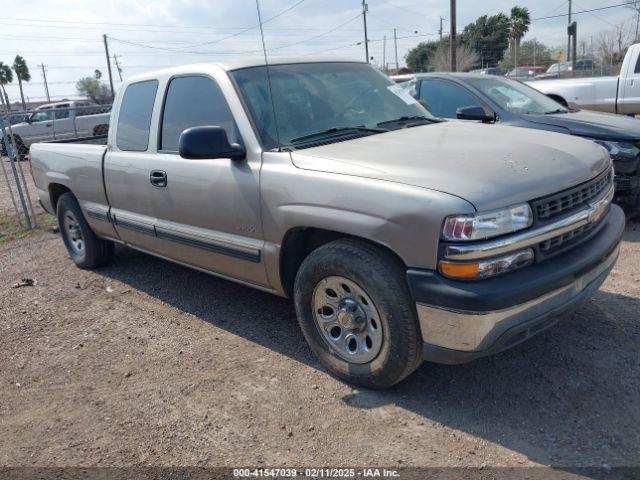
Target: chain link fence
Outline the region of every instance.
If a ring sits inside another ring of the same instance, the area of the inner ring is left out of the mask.
[[[0,241],[21,235],[38,226],[47,227],[55,223],[55,219],[50,218],[38,204],[30,166],[29,147],[36,142],[69,141],[80,139],[89,143],[104,143],[108,130],[110,117],[111,105],[98,105],[84,100],[64,101],[43,105],[33,110],[10,111],[0,94],[0,173]]]

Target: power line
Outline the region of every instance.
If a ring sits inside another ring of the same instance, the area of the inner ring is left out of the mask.
[[[544,14],[545,16],[550,15],[553,13],[554,13],[564,7],[568,2],[567,0],[564,0],[560,5],[551,10]]]
[[[167,51],[172,51],[178,53],[188,53],[199,54],[203,52],[188,51],[171,48],[162,47],[129,41],[109,36],[113,40],[129,45],[158,50]],[[233,38],[249,31],[260,27],[260,24],[258,24],[239,31],[235,33],[216,40],[186,45],[186,48],[189,48],[210,45],[223,42],[226,40]],[[269,22],[281,16],[300,5],[307,0],[298,0],[298,1],[275,15],[264,20],[262,24]],[[259,52],[259,50],[252,50],[245,53],[254,53]],[[240,52],[232,52],[236,54]]]
[[[273,16],[266,19],[259,24],[245,29],[216,41],[200,43],[191,45],[193,47],[208,45],[221,42],[234,37],[251,30],[261,27],[261,23],[263,25],[279,17],[292,10],[304,2],[306,0],[298,0],[297,2]]]
[[[320,34],[310,37],[300,41],[284,45],[274,47],[270,49],[271,51],[285,48],[305,43],[320,38],[329,34],[352,22],[357,19],[362,15],[359,12],[356,16],[337,26]]]
[[[597,11],[607,10],[608,9],[622,7],[628,5],[628,3],[622,3],[620,4],[612,5],[608,6],[574,12],[572,12],[572,15],[576,15],[580,14],[589,13]],[[533,22],[534,21],[544,20],[547,19],[560,18],[569,16],[569,12],[565,14],[560,14],[554,15],[535,18],[530,20]]]
[[[607,24],[610,26],[615,28],[616,26],[610,22],[599,16],[591,12],[588,12],[590,15],[598,20],[602,21],[602,22]],[[583,7],[576,2],[574,0],[574,4],[580,8],[584,9],[585,11],[584,7]]]

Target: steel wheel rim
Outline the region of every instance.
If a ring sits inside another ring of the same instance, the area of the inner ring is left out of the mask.
[[[63,228],[70,247],[72,251],[75,255],[84,255],[85,244],[79,223],[75,216],[71,211],[64,212],[63,224]]]
[[[383,325],[378,312],[371,298],[364,289],[352,280],[339,276],[329,276],[321,280],[314,289],[312,303],[315,323],[323,339],[332,351],[341,358],[351,363],[360,364],[371,362],[380,352],[383,342]]]

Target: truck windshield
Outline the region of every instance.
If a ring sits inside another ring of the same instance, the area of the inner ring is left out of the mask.
[[[515,114],[540,114],[561,113],[569,111],[553,100],[542,93],[528,86],[516,81],[498,78],[499,77],[488,77],[486,78],[469,78],[468,81],[473,87],[482,92],[493,100],[504,109]]]
[[[429,122],[435,118],[412,98],[409,93],[369,65],[356,63],[317,63],[273,65],[269,67],[271,88],[273,95],[272,102],[269,96],[269,83],[264,66],[236,70],[231,73],[248,108],[265,148],[290,147],[300,148],[314,144],[343,139],[345,135],[353,136],[377,134],[389,130]]]

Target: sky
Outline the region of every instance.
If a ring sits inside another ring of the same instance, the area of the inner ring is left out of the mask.
[[[107,35],[111,56],[116,55],[124,77],[162,67],[219,60],[240,55],[260,55],[262,47],[255,0],[4,0],[0,21],[0,61],[11,65],[16,54],[22,54],[30,68],[32,79],[24,88],[26,97],[34,102],[46,99],[40,64],[44,63],[51,100],[78,97],[74,84],[81,77],[93,75],[96,68],[102,72],[104,81],[108,80],[103,34]],[[361,60],[365,59],[361,0],[259,0],[268,55],[307,56],[318,55]],[[403,66],[406,52],[424,40],[437,39],[441,15],[444,19],[444,33],[449,32],[449,0],[369,0],[367,17],[370,51],[374,64],[382,65],[384,39],[386,35],[386,62],[394,64],[393,32],[396,28],[399,63]],[[567,17],[544,19],[539,17],[567,14],[568,0],[457,0],[458,31],[481,15],[503,12],[507,14],[514,5],[527,7],[535,20],[524,40],[534,38],[551,46],[565,45]],[[575,15],[579,39],[587,40],[626,21],[635,26],[633,12],[627,8],[617,7],[595,12]],[[574,0],[573,12],[621,4],[624,0]],[[19,99],[17,80],[6,88],[12,102]],[[116,90],[121,81],[112,57],[113,76]]]

